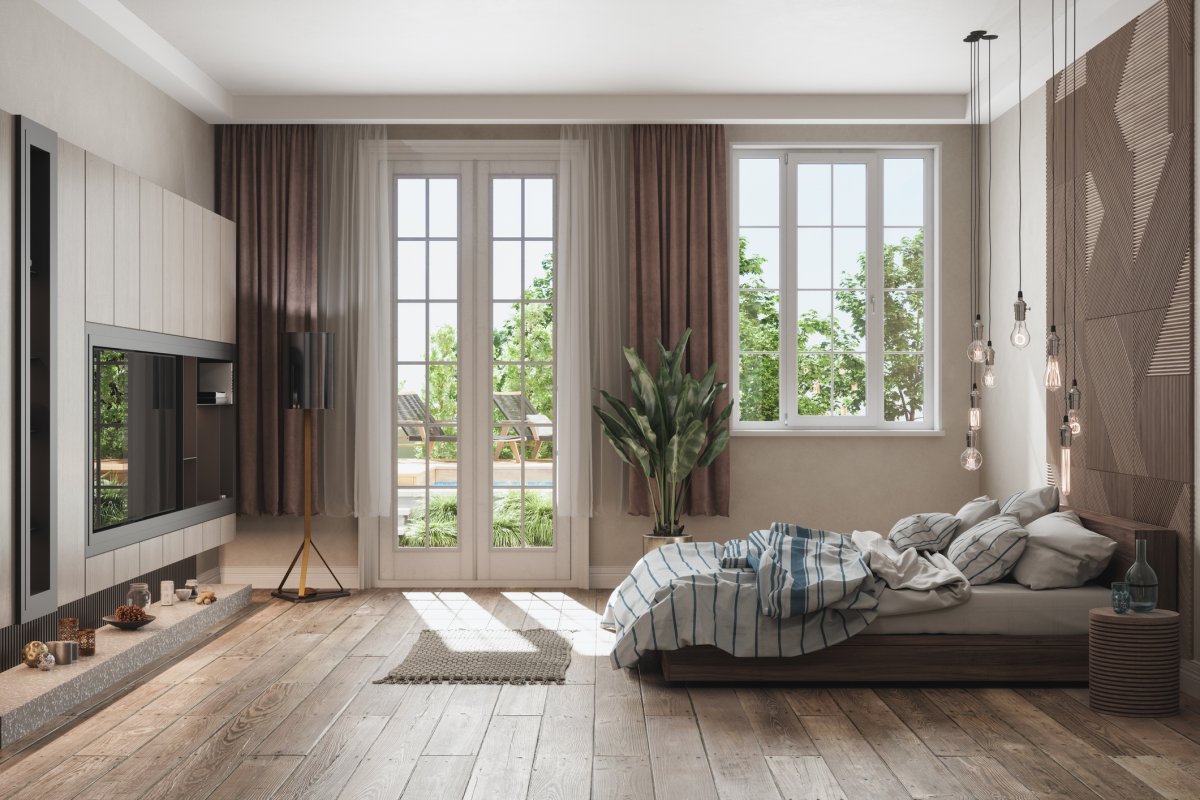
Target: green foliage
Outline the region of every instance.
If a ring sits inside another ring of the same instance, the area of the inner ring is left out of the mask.
[[[866,253],[859,253],[858,268],[834,294],[834,307],[849,324],[847,329],[838,319],[810,310],[797,316],[797,413],[816,416],[864,413],[866,402],[866,363],[862,353],[866,335]],[[921,289],[924,284],[924,232],[920,231],[884,248],[884,416],[887,421],[917,419],[923,408],[924,293],[900,291],[905,288]],[[741,352],[739,368],[740,418],[752,421],[776,421],[779,416],[779,292],[768,288],[764,275],[765,257],[748,253],[745,237],[739,239],[739,335]]]
[[[399,546],[404,547],[424,547],[427,530],[430,538],[429,547],[455,547],[458,542],[458,503],[456,495],[434,495],[429,505],[427,522],[425,503],[419,503],[413,508],[400,535]],[[497,547],[521,547],[521,492],[513,490],[496,497],[493,506],[493,545]],[[553,501],[547,496],[532,492],[526,494],[524,511],[526,544],[531,547],[548,547],[553,545]]]
[[[732,403],[715,413],[716,401],[727,385],[716,380],[717,365],[713,364],[700,380],[683,372],[682,363],[691,332],[689,327],[670,352],[659,342],[659,369],[653,374],[634,349],[627,347],[623,350],[631,372],[632,406],[601,389],[609,410],[594,406],[606,438],[625,463],[640,469],[647,482],[655,519],[654,534],[673,535],[678,531],[683,500],[695,469],[712,463],[728,444],[729,430],[726,422],[732,410]]]

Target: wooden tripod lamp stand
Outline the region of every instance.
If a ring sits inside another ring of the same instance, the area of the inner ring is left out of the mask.
[[[349,592],[342,586],[312,540],[311,530],[312,482],[312,416],[314,412],[333,408],[333,335],[329,333],[301,333],[285,333],[283,339],[286,409],[301,410],[303,414],[304,472],[304,533],[302,542],[288,569],[273,596],[294,602],[310,602],[349,596]],[[338,585],[338,590],[318,590],[309,587],[307,582],[310,550],[318,556]],[[298,588],[294,590],[284,588],[298,560],[300,564]]]

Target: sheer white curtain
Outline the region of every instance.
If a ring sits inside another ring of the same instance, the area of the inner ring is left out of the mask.
[[[566,399],[582,405],[581,413],[586,414],[579,427],[586,437],[577,485],[587,492],[586,505],[592,512],[620,513],[623,509],[624,476],[622,463],[604,439],[590,406],[603,402],[597,390],[602,388],[617,396],[625,396],[628,384],[622,351],[628,332],[627,261],[627,148],[629,127],[621,125],[566,125],[561,130],[562,164],[581,162],[587,180],[572,183],[572,213],[560,213],[560,253],[576,259],[582,268],[575,272],[585,293],[575,299],[582,307],[564,306],[560,318],[580,321],[580,328],[586,332],[586,341],[573,343],[583,348],[578,354],[565,350],[559,360],[560,407]],[[585,397],[572,396],[573,387],[584,387]],[[566,191],[559,194],[566,201]]]
[[[318,133],[319,188],[319,307],[322,329],[335,333],[335,409],[322,417],[321,486],[326,515],[390,518],[393,498],[390,430],[393,413],[388,400],[394,396],[390,358],[391,296],[388,211],[389,205],[385,126],[341,125],[321,127]]]

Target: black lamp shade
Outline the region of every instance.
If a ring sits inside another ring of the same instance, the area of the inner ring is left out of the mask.
[[[334,407],[333,388],[334,364],[333,333],[290,332],[283,335],[285,394],[285,407],[291,409],[330,409]]]

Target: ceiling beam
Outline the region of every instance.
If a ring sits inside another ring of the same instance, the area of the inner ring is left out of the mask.
[[[42,6],[136,73],[209,123],[229,122],[233,120],[233,98],[225,89],[118,0],[35,0]]]
[[[476,124],[497,123],[616,123],[639,122],[676,123],[800,123],[917,124],[962,122],[966,115],[966,97],[960,94],[880,95],[677,94],[665,95],[418,95],[390,96],[235,96],[234,115],[239,122],[275,123],[290,122],[354,122],[423,124],[440,123]]]

